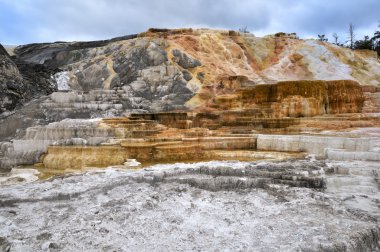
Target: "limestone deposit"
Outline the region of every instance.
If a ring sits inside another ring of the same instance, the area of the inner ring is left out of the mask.
[[[58,142],[54,146],[46,147],[47,153],[40,160],[46,168],[59,170],[64,169],[83,169],[87,167],[95,167],[120,166],[129,159],[136,159],[141,162],[146,163],[180,161],[224,159],[273,159],[272,152],[294,153],[313,155],[319,158],[327,158],[341,160],[355,160],[380,161],[380,153],[378,147],[380,136],[368,136],[361,134],[337,136],[323,134],[320,130],[312,129],[316,132],[311,135],[304,132],[294,133],[290,135],[282,134],[265,134],[267,130],[283,130],[289,126],[277,125],[269,125],[269,129],[263,129],[263,125],[245,124],[244,128],[239,124],[228,123],[229,127],[223,126],[224,120],[218,125],[214,115],[214,124],[210,130],[208,121],[202,121],[203,114],[169,113],[159,113],[157,114],[142,114],[140,119],[136,113],[133,118],[124,118],[104,119],[100,124],[94,124],[92,129],[88,129],[89,132],[107,132],[109,138],[104,138],[94,145],[87,140],[72,142],[73,146],[66,140]],[[297,155],[283,154],[273,156],[278,159],[297,157]],[[301,120],[291,127],[295,128],[302,124]],[[380,133],[380,127],[375,128]],[[346,127],[350,130],[350,124]]]
[[[15,251],[56,250],[62,251],[85,250],[147,251],[154,250],[227,250],[332,251],[378,251],[380,246],[379,211],[379,197],[378,176],[371,171],[377,170],[376,164],[360,162],[349,163],[307,161],[271,163],[211,162],[193,164],[160,165],[138,172],[119,171],[111,169],[55,179],[38,183],[0,188],[0,228],[1,245]]]
[[[0,45],[0,251],[69,251],[88,250],[121,251],[221,250],[296,251],[380,251],[379,175],[380,161],[380,63],[372,52],[354,51],[324,42],[300,39],[294,34],[279,33],[260,38],[248,33],[202,29],[150,29],[143,33],[101,41],[81,42],[62,42],[24,45],[13,48],[11,55]]]

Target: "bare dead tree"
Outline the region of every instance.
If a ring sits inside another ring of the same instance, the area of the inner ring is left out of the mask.
[[[244,33],[249,33],[248,28],[246,25],[245,27],[239,28],[239,32]]]
[[[355,38],[356,34],[355,33],[355,28],[351,21],[349,25],[348,38],[349,48],[353,49],[354,47]]]
[[[338,38],[339,40],[339,37],[337,33],[333,33],[332,36],[334,39],[334,44],[338,45],[339,43]]]

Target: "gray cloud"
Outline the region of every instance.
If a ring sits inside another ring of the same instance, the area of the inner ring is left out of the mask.
[[[63,1],[57,0],[0,0],[0,41],[4,43],[22,43],[63,40],[84,40],[103,39],[128,34],[141,32],[150,27],[203,27],[233,29],[237,30],[240,27],[248,26],[249,30],[260,35],[281,31],[290,32],[296,32],[302,37],[323,34],[331,35],[334,31],[341,34],[342,39],[345,35],[348,22],[354,22],[359,38],[366,32],[373,32],[379,20],[380,0],[347,1],[339,0],[273,0],[269,1],[255,0],[116,0],[67,0]]]

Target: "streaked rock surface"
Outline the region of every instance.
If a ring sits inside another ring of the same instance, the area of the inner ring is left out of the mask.
[[[210,162],[194,164],[161,165],[136,172],[128,171],[106,170],[64,177],[42,182],[1,188],[0,213],[0,237],[11,245],[11,251],[59,250],[63,251],[84,250],[148,251],[187,250],[231,250],[330,251],[376,251],[380,250],[379,207],[380,196],[376,163],[366,162],[343,163],[333,162],[326,163],[308,160],[277,163]],[[326,190],[319,190],[320,186],[325,186]]]

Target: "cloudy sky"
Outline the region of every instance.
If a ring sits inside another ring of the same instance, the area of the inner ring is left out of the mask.
[[[302,38],[315,37],[319,34],[327,34],[331,41],[331,34],[335,32],[339,34],[341,43],[347,40],[347,27],[351,21],[355,26],[358,39],[367,34],[372,36],[380,20],[380,0],[0,0],[0,43],[13,45],[37,42],[93,40],[109,38],[129,34],[142,32],[150,27],[168,28],[185,27],[205,27],[214,28],[237,29],[247,26],[249,31],[258,36],[279,32],[296,32]]]

